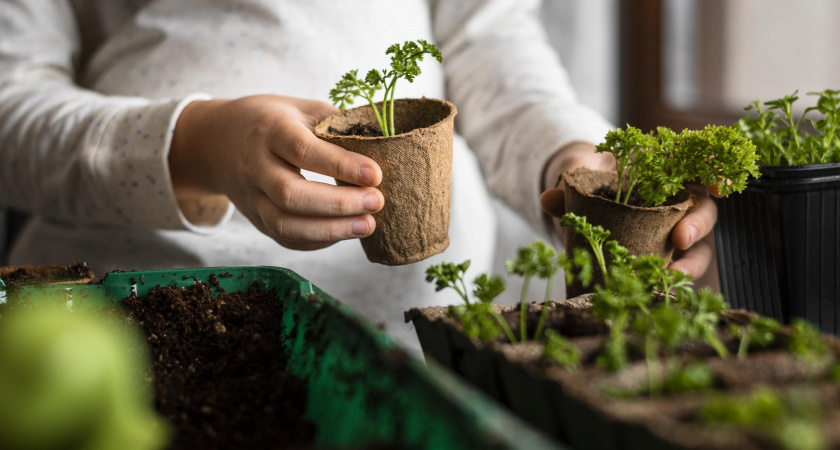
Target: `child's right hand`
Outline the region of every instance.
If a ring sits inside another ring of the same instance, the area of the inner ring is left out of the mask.
[[[337,112],[336,108],[324,102],[270,95],[259,95],[233,100],[210,100],[193,102],[184,109],[177,122],[169,156],[170,174],[176,196],[181,201],[224,194],[262,232],[287,248],[305,250],[323,248],[341,240],[364,237],[372,233],[376,225],[371,213],[379,211],[385,202],[382,194],[375,187],[382,181],[382,171],[372,159],[318,139],[311,131],[317,122]],[[301,168],[348,182],[357,186],[335,186],[307,180],[300,173]]]

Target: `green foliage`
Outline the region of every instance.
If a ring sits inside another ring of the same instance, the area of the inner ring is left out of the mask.
[[[826,442],[821,426],[823,412],[818,399],[813,392],[804,390],[793,391],[787,398],[783,398],[770,387],[760,387],[747,396],[733,395],[712,397],[703,406],[699,414],[701,422],[707,425],[722,425],[753,432],[760,432],[767,436],[781,449],[826,449]]]
[[[646,201],[645,206],[662,204],[682,189],[687,182],[697,181],[707,186],[715,186],[722,195],[743,191],[750,175],[758,178],[756,147],[737,127],[725,127],[710,125],[701,130],[684,130],[679,134],[667,128],[659,127],[655,135],[642,133],[637,129],[628,125],[626,130],[619,129],[608,132],[604,143],[598,145],[596,151],[613,153],[617,162],[618,192],[615,200],[626,204],[634,187]],[[622,182],[626,178],[629,184],[622,199]]]
[[[767,166],[784,165],[798,165],[833,162],[840,161],[840,97],[840,92],[827,89],[821,92],[812,92],[807,94],[818,97],[816,105],[805,109],[804,114],[794,118],[793,105],[799,99],[797,91],[781,98],[763,103],[758,99],[748,105],[744,110],[755,110],[755,114],[742,117],[737,124],[755,144],[759,155],[759,163]],[[815,132],[810,132],[802,128],[802,120],[811,124]],[[806,117],[813,112],[818,113],[816,118]]]
[[[430,266],[426,271],[426,282],[435,282],[435,291],[438,292],[444,289],[449,288],[454,289],[466,304],[471,304],[467,295],[467,289],[464,280],[464,274],[471,264],[469,259],[460,264],[444,262]]]
[[[733,334],[741,339],[738,354],[738,358],[745,358],[750,347],[757,348],[765,348],[771,344],[780,328],[779,323],[771,318],[760,316],[756,316],[751,319],[750,323],[745,326],[732,325],[731,330]]]
[[[474,280],[475,288],[472,294],[482,303],[489,304],[499,295],[503,292],[505,288],[504,282],[499,276],[489,276],[486,274],[481,274]]]
[[[554,330],[548,329],[545,334],[545,338],[542,356],[543,361],[550,361],[568,369],[574,369],[580,367],[580,352],[579,348],[568,340],[564,338]]]
[[[594,226],[588,223],[585,217],[579,217],[572,213],[566,213],[561,219],[561,225],[572,227],[574,232],[583,236],[589,243],[601,270],[602,274],[606,276],[607,272],[606,263],[604,256],[604,243],[610,235],[609,231],[600,226]]]
[[[615,200],[617,202],[627,203],[630,195],[640,176],[639,163],[643,159],[649,158],[652,149],[658,146],[659,142],[653,136],[643,133],[638,129],[628,125],[626,130],[617,129],[608,132],[603,143],[597,145],[597,152],[601,153],[605,152],[612,153],[616,160],[616,166],[618,177],[617,190]],[[623,184],[625,177],[630,181],[622,198]]]
[[[4,318],[0,333],[0,439],[3,448],[34,449],[157,449],[166,447],[171,431],[165,419],[155,412],[152,388],[143,378],[149,372],[149,358],[142,333],[138,329],[118,326],[101,315],[79,310],[69,311],[65,304],[54,304],[46,297],[40,302],[33,299],[32,307],[11,309]]]
[[[688,317],[688,331],[689,339],[696,339],[707,343],[723,358],[728,357],[728,352],[717,335],[717,327],[720,320],[720,314],[727,310],[728,306],[721,295],[713,292],[710,288],[705,287],[697,291],[690,290],[680,297],[678,306]]]
[[[683,367],[677,361],[669,361],[667,373],[663,386],[665,393],[674,394],[699,391],[711,388],[714,384],[714,377],[707,365],[701,362],[693,362]]]
[[[819,329],[805,320],[800,318],[794,318],[791,322],[792,335],[788,345],[788,350],[792,353],[804,359],[817,359],[824,356],[828,351],[828,346],[822,338]]]
[[[561,268],[556,251],[545,243],[538,240],[518,249],[516,259],[506,261],[507,271],[512,274],[524,277],[520,300],[520,338],[523,342],[527,338],[526,319],[528,294],[531,278],[535,276],[548,281],[544,298],[543,313],[535,335],[535,339],[539,338],[550,303],[550,298],[553,288],[553,282],[555,274]]]
[[[393,44],[386,51],[386,55],[391,55],[390,69],[376,70],[370,70],[363,80],[358,78],[358,69],[352,70],[345,74],[331,91],[329,95],[334,104],[343,110],[354,102],[355,98],[364,97],[372,107],[382,130],[383,136],[391,136],[396,134],[394,118],[394,96],[397,79],[403,78],[412,83],[421,72],[419,62],[423,60],[424,55],[430,55],[440,63],[442,59],[441,52],[432,44],[422,39],[415,41],[406,41],[403,45]],[[384,89],[381,113],[373,98],[380,89]]]

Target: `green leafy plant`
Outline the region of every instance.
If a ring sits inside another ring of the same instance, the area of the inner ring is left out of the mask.
[[[740,343],[738,353],[738,358],[741,359],[745,358],[750,347],[765,348],[769,346],[773,341],[780,328],[780,323],[771,318],[760,316],[751,317],[750,323],[744,326],[732,325],[731,330],[735,336],[740,338]]]
[[[550,361],[568,369],[574,369],[580,367],[580,349],[571,342],[563,337],[556,331],[549,329],[545,331],[545,341],[541,358],[545,361]]]
[[[531,280],[535,276],[546,280],[546,288],[544,298],[544,312],[550,307],[550,299],[553,288],[554,277],[560,266],[556,251],[542,241],[535,242],[519,248],[515,259],[506,261],[506,266],[509,273],[524,277],[520,298],[520,340],[524,342],[527,338],[526,319],[529,289]],[[539,336],[544,318],[544,315],[535,335],[535,339]]]
[[[454,289],[465,304],[449,307],[449,313],[457,318],[464,327],[464,333],[468,336],[484,340],[495,339],[503,331],[511,342],[516,342],[515,336],[504,318],[492,306],[492,301],[505,290],[504,283],[501,278],[484,274],[477,277],[474,281],[475,287],[472,293],[479,302],[471,302],[464,277],[466,271],[470,265],[470,259],[458,264],[445,262],[432,265],[426,270],[426,281],[435,283],[436,292],[449,288]]]
[[[822,337],[818,328],[801,318],[795,318],[791,320],[791,337],[787,347],[789,351],[803,359],[818,359],[828,353],[828,346]]]
[[[678,134],[668,128],[658,127],[655,135],[643,133],[638,129],[628,125],[626,130],[618,129],[608,132],[603,143],[598,145],[596,151],[600,153],[611,153],[616,158],[617,174],[617,190],[615,201],[625,203],[629,201],[631,193],[635,188],[645,201],[644,206],[661,205],[683,188],[687,182],[696,181],[707,186],[714,186],[722,196],[744,190],[748,176],[758,177],[756,148],[747,136],[736,128],[710,125],[701,130],[684,130]]]
[[[358,76],[358,69],[347,72],[330,92],[329,97],[343,111],[348,105],[352,105],[357,97],[364,97],[372,107],[380,126],[383,136],[391,136],[396,134],[394,115],[394,98],[397,81],[402,78],[411,83],[421,72],[419,62],[423,60],[424,55],[430,55],[440,63],[442,59],[441,52],[432,44],[422,39],[415,41],[406,41],[403,45],[393,44],[386,50],[386,54],[391,56],[390,69],[370,70],[362,80]],[[381,112],[374,99],[377,92],[384,89]]]
[[[807,95],[818,97],[816,105],[806,108],[802,114],[795,118],[793,105],[799,99],[798,91],[778,99],[762,102],[758,99],[748,105],[745,110],[755,110],[754,114],[744,116],[738,122],[738,127],[755,143],[759,156],[759,164],[768,166],[783,165],[798,165],[833,162],[840,161],[840,97],[840,91],[827,89],[821,92],[811,92]],[[813,132],[803,127],[803,120],[812,126]],[[810,114],[818,117],[806,117]]]
[[[714,397],[705,402],[698,415],[703,424],[715,426],[724,426],[761,433],[769,437],[777,447],[784,449],[826,449],[826,440],[820,424],[823,415],[822,408],[816,395],[811,391],[803,389],[792,391],[785,398],[769,387],[759,387],[747,396],[739,395],[724,395]]]

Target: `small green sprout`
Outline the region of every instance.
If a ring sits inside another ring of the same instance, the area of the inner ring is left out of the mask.
[[[603,275],[607,276],[606,262],[604,252],[604,244],[610,235],[609,231],[600,226],[594,226],[586,221],[586,217],[579,217],[572,213],[566,213],[561,220],[561,226],[569,226],[573,228],[574,232],[581,235],[589,242],[596,259]]]
[[[779,323],[771,318],[760,316],[754,316],[746,326],[732,325],[731,330],[735,336],[740,338],[740,343],[738,353],[738,358],[742,359],[746,357],[750,346],[757,348],[765,348],[771,344],[780,328]]]
[[[822,338],[819,329],[802,318],[794,318],[791,322],[791,329],[792,333],[791,338],[788,344],[788,350],[792,353],[803,359],[817,359],[825,355],[828,351],[828,346]]]
[[[393,44],[386,50],[386,54],[391,56],[390,69],[376,70],[370,70],[363,80],[358,77],[358,70],[352,70],[345,74],[331,91],[329,95],[334,104],[343,110],[354,102],[355,98],[362,97],[366,99],[373,109],[381,128],[383,136],[392,136],[396,134],[394,115],[394,96],[397,79],[404,78],[411,83],[421,72],[418,62],[423,60],[424,55],[430,55],[440,63],[442,59],[441,52],[432,44],[422,39],[415,41],[406,41],[403,45]],[[374,101],[375,93],[384,88],[384,93],[381,112]]]
[[[524,342],[527,338],[526,319],[528,300],[528,292],[532,278],[536,276],[547,281],[546,291],[544,297],[544,313],[549,308],[553,289],[554,276],[560,268],[555,250],[540,240],[519,248],[517,254],[517,258],[506,262],[508,272],[524,278],[520,299],[520,340]],[[535,335],[535,340],[542,331],[542,324],[544,319],[543,317]]]
[[[579,348],[568,340],[564,338],[557,332],[549,328],[545,333],[545,339],[543,351],[541,358],[545,361],[550,361],[568,369],[574,369],[580,367],[580,352]]]
[[[464,278],[465,272],[470,266],[471,261],[467,260],[460,264],[442,262],[428,267],[426,273],[426,282],[435,282],[436,292],[449,288],[454,289],[463,300],[465,304],[449,307],[449,313],[457,318],[464,327],[464,333],[468,336],[484,340],[495,339],[503,330],[512,343],[517,341],[505,319],[492,306],[492,302],[504,289],[504,283],[501,278],[494,276],[481,275],[474,280],[475,288],[472,293],[475,298],[479,300],[477,303],[471,302],[467,293],[468,291]]]
[[[707,365],[699,361],[690,363],[683,368],[676,360],[670,360],[668,366],[667,372],[662,389],[669,394],[675,394],[705,390],[714,386],[714,378],[712,373]]]
[[[767,436],[778,448],[796,450],[810,449],[814,450],[826,448],[826,438],[821,426],[823,410],[814,392],[803,389],[792,391],[784,398],[770,387],[759,387],[748,396],[736,395],[716,396],[705,402],[699,414],[702,423],[715,426],[727,426],[751,432],[759,432]]]
[[[756,114],[743,116],[738,123],[738,127],[756,144],[761,164],[770,166],[781,165],[798,165],[833,162],[840,161],[840,96],[840,91],[827,89],[820,92],[811,92],[807,95],[818,97],[816,105],[806,108],[801,116],[794,118],[793,105],[799,98],[798,91],[778,99],[762,103],[758,98],[743,109],[749,111],[754,109]],[[801,125],[803,120],[807,121],[815,131],[810,132]],[[819,113],[818,119],[805,117],[812,112]]]
[[[468,290],[463,278],[465,271],[469,268],[471,261],[467,260],[460,264],[457,264],[445,262],[433,265],[427,268],[425,281],[435,283],[435,291],[439,292],[446,288],[450,288],[454,289],[467,305],[471,303],[467,295]]]

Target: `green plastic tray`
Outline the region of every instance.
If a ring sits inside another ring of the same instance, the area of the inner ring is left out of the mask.
[[[308,381],[307,417],[319,426],[315,444],[336,447],[362,448],[366,445],[387,443],[410,449],[563,449],[561,445],[539,433],[511,415],[499,405],[432,363],[427,366],[409,355],[390,338],[306,280],[290,270],[272,267],[225,267],[215,268],[109,273],[100,285],[54,285],[45,289],[58,293],[63,292],[72,307],[102,306],[131,295],[144,296],[156,285],[187,286],[197,282],[206,282],[215,274],[222,289],[231,292],[245,289],[257,280],[265,290],[277,288],[278,298],[285,306],[282,320],[284,337],[281,344],[290,357],[288,371]]]

